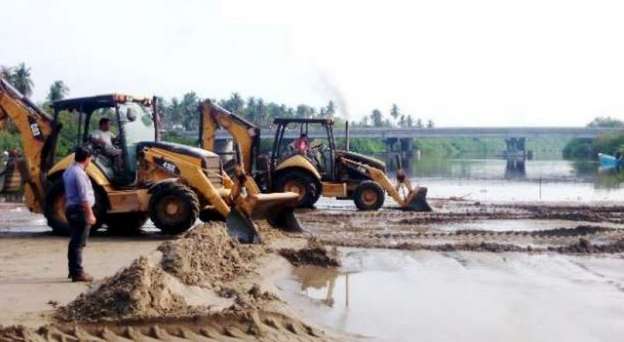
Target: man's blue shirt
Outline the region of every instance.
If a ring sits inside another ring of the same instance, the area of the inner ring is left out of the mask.
[[[66,207],[77,205],[82,205],[83,203],[87,203],[91,206],[93,206],[95,202],[93,188],[90,180],[86,173],[78,163],[75,163],[63,173],[64,188],[65,188]]]

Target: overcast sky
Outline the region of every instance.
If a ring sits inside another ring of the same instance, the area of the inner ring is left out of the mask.
[[[15,0],[3,2],[0,14],[0,64],[11,65],[24,62],[31,66],[35,85],[34,99],[43,99],[51,82],[61,78],[71,89],[71,97],[119,91],[140,95],[178,96],[192,89],[202,97],[223,98],[236,91],[246,97],[255,96],[292,105],[303,103],[319,106],[332,99],[339,103],[342,114],[358,120],[376,107],[387,113],[392,103],[397,103],[403,113],[434,120],[438,126],[574,126],[583,125],[599,114],[624,117],[624,1],[526,0],[345,1],[337,0],[296,1],[266,0],[189,1],[179,0],[107,1],[59,0],[53,1]]]

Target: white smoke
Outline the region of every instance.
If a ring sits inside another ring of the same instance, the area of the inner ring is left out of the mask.
[[[318,68],[319,90],[323,93],[322,95],[327,97],[334,102],[337,108],[337,114],[342,114],[345,120],[349,120],[350,115],[349,114],[348,104],[344,95],[337,83],[335,79],[331,77],[328,73]]]

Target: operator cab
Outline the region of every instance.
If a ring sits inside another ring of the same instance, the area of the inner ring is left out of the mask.
[[[298,154],[303,156],[312,163],[321,176],[321,181],[328,182],[351,182],[355,184],[370,178],[356,168],[345,165],[340,161],[343,157],[357,162],[366,164],[386,172],[386,164],[377,159],[347,150],[348,146],[343,150],[337,149],[334,134],[334,120],[330,118],[298,118],[275,118],[274,123],[277,127],[274,144],[269,165],[274,170],[288,159]],[[299,152],[293,145],[293,140],[303,136],[308,137],[310,144],[306,153]]]
[[[86,145],[92,148],[95,163],[112,182],[120,186],[132,184],[136,180],[137,160],[137,150],[141,143],[158,141],[158,130],[155,123],[151,99],[145,98],[137,98],[126,95],[113,94],[90,97],[78,98],[57,101],[52,104],[54,111],[54,120],[68,126],[60,132],[60,140],[66,140],[65,145],[72,146]],[[91,135],[97,128],[102,119],[110,121],[110,132],[115,136],[109,149],[119,151],[119,159],[113,158],[102,143],[95,143]],[[118,160],[120,165],[115,165]]]
[[[336,149],[333,131],[334,120],[330,118],[303,119],[291,118],[276,118],[273,122],[277,127],[274,144],[271,156],[270,166],[274,168],[280,163],[297,154],[301,155],[313,163],[321,175],[323,180],[333,180],[335,177],[335,157]],[[296,145],[303,139],[308,139],[308,146],[304,151]]]

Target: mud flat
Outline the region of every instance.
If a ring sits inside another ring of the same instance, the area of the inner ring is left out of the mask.
[[[472,201],[446,201],[433,202],[436,211],[429,213],[418,213],[387,209],[375,212],[365,212],[338,210],[307,211],[300,214],[299,218],[316,238],[323,244],[346,247],[401,249],[410,250],[454,251],[517,252],[537,253],[544,252],[596,254],[606,253],[617,254],[624,252],[624,207],[613,204],[580,205],[576,203],[484,203]]]

